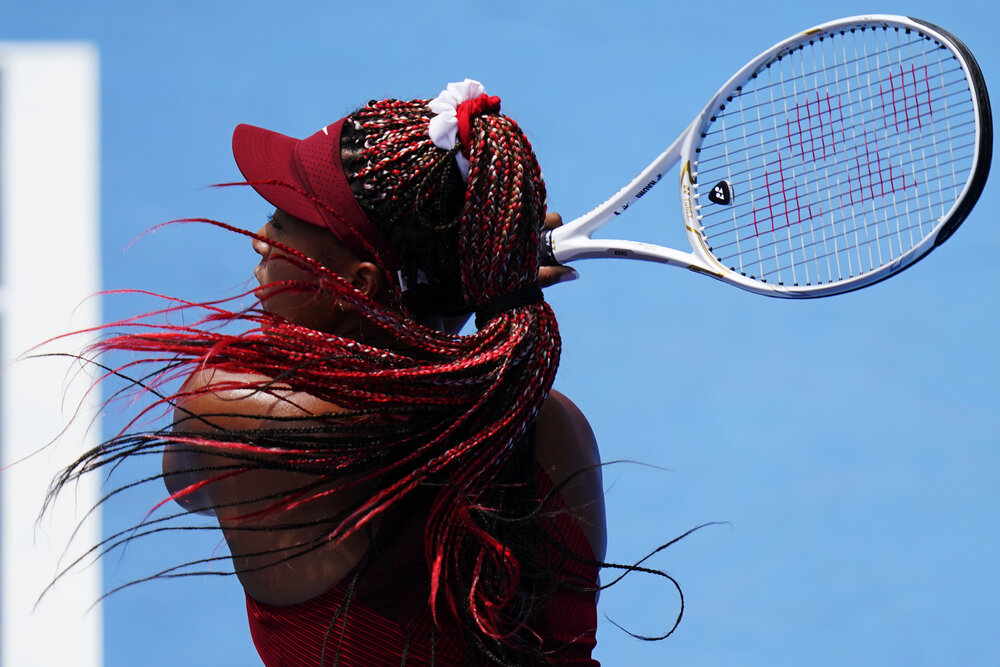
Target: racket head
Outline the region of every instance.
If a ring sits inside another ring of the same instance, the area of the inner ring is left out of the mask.
[[[985,186],[992,150],[992,119],[985,81],[969,49],[952,35],[930,23],[897,15],[854,16],[823,24],[781,42],[751,61],[728,81],[702,111],[682,145],[681,198],[688,238],[701,265],[694,268],[753,292],[785,297],[827,296],[865,287],[902,271],[945,241],[967,216]]]

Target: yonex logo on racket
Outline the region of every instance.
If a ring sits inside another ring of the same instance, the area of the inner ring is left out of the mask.
[[[729,205],[732,201],[733,197],[733,193],[731,185],[725,179],[717,183],[708,194],[709,200],[720,205]]]

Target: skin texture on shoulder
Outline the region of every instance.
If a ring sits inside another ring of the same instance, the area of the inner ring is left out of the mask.
[[[323,543],[330,526],[326,519],[340,515],[372,492],[369,486],[354,484],[352,479],[323,480],[321,476],[258,466],[208,484],[177,500],[186,510],[213,509],[232,554],[234,568],[245,590],[258,600],[278,605],[293,604],[317,596],[342,578],[359,561],[368,548],[367,535],[361,530],[339,541]],[[173,431],[182,434],[204,434],[216,431],[257,431],[271,429],[289,418],[295,418],[297,427],[321,425],[323,416],[343,412],[338,406],[272,382],[262,375],[236,374],[205,368],[188,378],[182,392],[201,392],[175,410]],[[203,470],[234,467],[234,459],[202,447],[172,447],[166,449],[162,459],[165,484],[172,495],[206,478]],[[315,499],[277,513],[267,511],[276,499],[312,486]],[[262,384],[271,385],[267,392],[257,388]]]

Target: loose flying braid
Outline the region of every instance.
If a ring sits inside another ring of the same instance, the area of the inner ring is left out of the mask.
[[[401,253],[405,315],[374,302],[309,257],[270,241],[290,262],[316,275],[318,284],[282,283],[276,289],[328,291],[397,341],[389,350],[304,328],[257,310],[233,312],[222,305],[175,302],[166,309],[202,312],[192,325],[166,325],[139,318],[107,326],[117,332],[94,347],[96,353],[140,351],[145,357],[108,371],[134,378],[138,366],[153,364],[135,382],[155,395],[153,406],[179,406],[180,411],[197,394],[237,388],[268,392],[277,383],[344,407],[347,411],[311,419],[308,428],[288,419],[258,432],[219,431],[195,436],[162,431],[122,433],[80,458],[54,483],[54,493],[82,474],[138,455],[161,453],[168,447],[214,452],[233,462],[205,471],[218,478],[261,467],[311,473],[344,486],[374,482],[376,492],[331,520],[323,539],[274,556],[278,562],[373,526],[376,519],[423,488],[437,488],[427,524],[425,553],[430,571],[430,605],[441,626],[464,628],[469,648],[503,665],[544,664],[538,620],[548,592],[544,564],[536,562],[538,523],[524,520],[535,511],[533,431],[539,410],[553,383],[561,349],[555,315],[545,302],[515,307],[492,315],[479,331],[464,338],[425,328],[406,315],[466,313],[537,281],[538,237],[544,216],[545,189],[530,144],[515,122],[497,113],[480,116],[473,120],[468,184],[462,182],[453,154],[435,147],[426,134],[430,115],[424,100],[371,102],[350,117],[342,140],[343,160],[355,195],[369,218]],[[267,376],[267,382],[231,382],[185,392],[166,390],[169,383],[203,367]],[[282,512],[331,491],[317,484],[280,497],[249,498],[236,504],[269,501],[268,513]],[[164,529],[144,526],[111,537],[96,548],[105,551],[135,536]],[[215,325],[236,322],[247,324],[243,333],[229,335]],[[175,500],[195,491],[198,483],[174,495]],[[205,221],[253,237],[219,222]]]

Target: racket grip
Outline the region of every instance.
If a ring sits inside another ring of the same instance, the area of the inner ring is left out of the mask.
[[[552,240],[552,230],[544,230],[539,238],[539,260],[541,266],[561,266],[561,263],[557,261],[554,255],[554,250]]]

